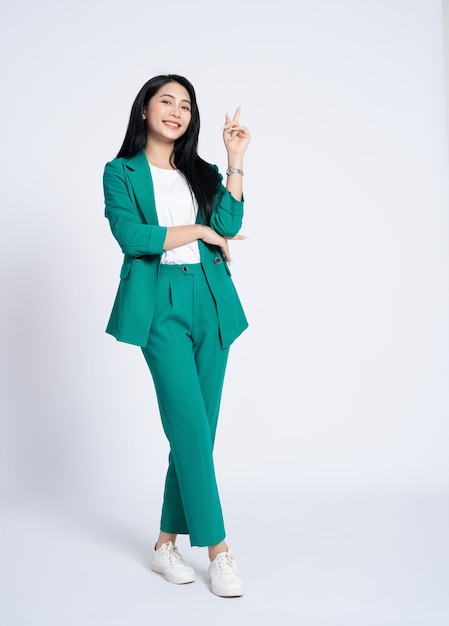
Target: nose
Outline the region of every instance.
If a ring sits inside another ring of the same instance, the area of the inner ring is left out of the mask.
[[[171,109],[170,114],[171,115],[178,118],[180,117],[180,106],[176,104],[173,104]]]

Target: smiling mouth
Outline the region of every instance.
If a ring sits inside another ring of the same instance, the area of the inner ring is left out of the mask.
[[[168,126],[172,128],[176,129],[180,128],[181,125],[178,123],[166,120],[164,120],[163,123]]]

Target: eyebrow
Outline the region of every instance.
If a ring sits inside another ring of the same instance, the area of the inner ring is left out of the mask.
[[[168,93],[164,94],[161,94],[160,98],[161,97],[170,97],[174,99],[176,99],[177,98],[173,95]],[[184,99],[180,100],[183,102],[188,102],[186,103],[191,104],[190,100]]]

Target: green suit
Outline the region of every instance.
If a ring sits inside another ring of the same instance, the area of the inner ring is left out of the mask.
[[[154,310],[159,265],[167,228],[158,225],[151,174],[144,150],[129,159],[118,158],[107,164],[104,171],[105,212],[113,233],[125,255],[120,277],[120,284],[107,328],[107,332],[113,335],[117,340],[141,346],[146,346]],[[230,270],[219,249],[199,241],[201,259],[205,275],[215,301],[219,323],[221,346],[226,349],[244,331],[248,324],[230,275]],[[241,228],[243,213],[243,202],[235,199],[221,184],[215,200],[210,226],[224,237],[233,237]]]
[[[225,538],[225,532],[213,461],[213,448],[229,346],[248,325],[227,265],[219,249],[198,241],[201,263],[190,265],[160,265],[167,228],[158,224],[151,173],[144,151],[128,159],[119,158],[107,164],[104,172],[105,211],[113,233],[125,255],[120,277],[120,283],[107,329],[117,340],[141,346],[155,385],[163,427],[170,444],[169,465],[166,478],[160,528],[169,534],[188,533],[192,545],[201,546],[215,545]],[[210,224],[215,231],[226,237],[232,237],[240,230],[243,214],[243,201],[237,201],[220,182],[215,199]]]

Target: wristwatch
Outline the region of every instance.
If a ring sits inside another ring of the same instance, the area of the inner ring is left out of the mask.
[[[228,167],[226,171],[226,173],[229,177],[229,175],[235,173],[240,174],[243,178],[244,173],[241,169],[233,167]]]

